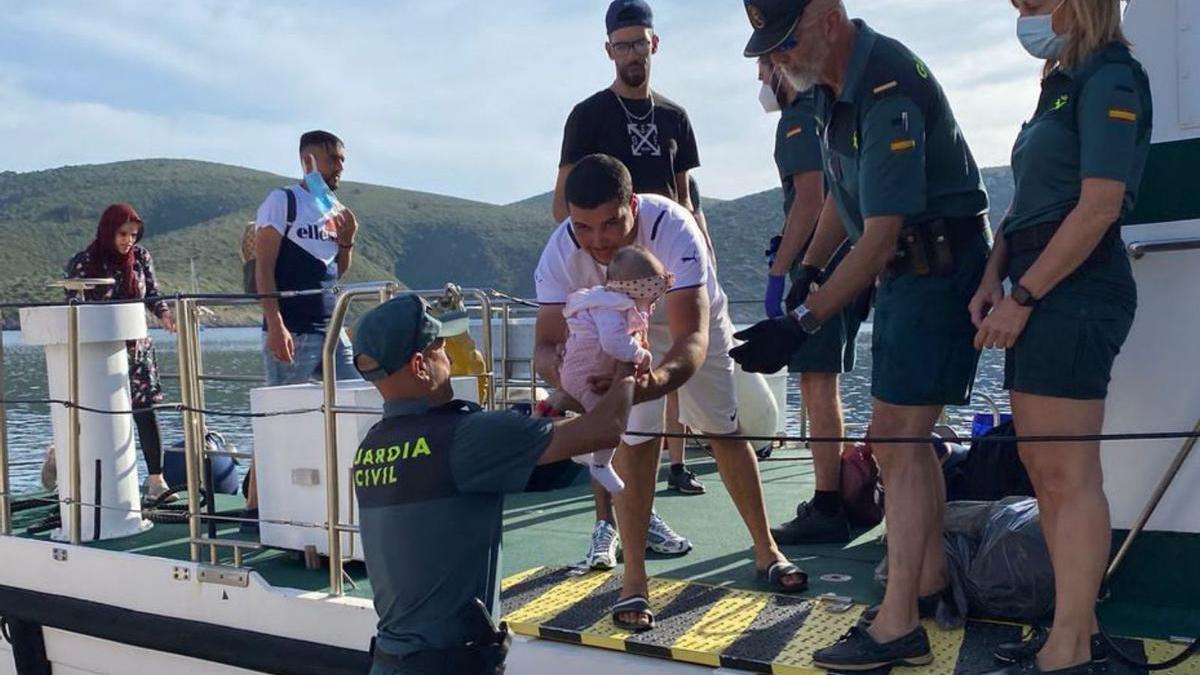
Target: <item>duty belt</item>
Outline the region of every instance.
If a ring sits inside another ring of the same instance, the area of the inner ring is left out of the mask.
[[[1061,221],[1052,221],[1031,226],[1005,235],[1010,258],[1016,256],[1039,252],[1046,248],[1061,225]],[[1110,259],[1114,248],[1113,243],[1120,239],[1121,225],[1119,221],[1110,227],[1082,265],[1102,264]]]
[[[963,218],[941,218],[903,226],[898,239],[896,254],[886,267],[882,276],[887,280],[908,274],[919,276],[944,276],[954,272],[956,255],[966,244],[981,236],[986,236],[987,220],[984,215]]]

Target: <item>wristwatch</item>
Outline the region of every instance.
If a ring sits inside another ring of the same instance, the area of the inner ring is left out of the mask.
[[[1011,296],[1016,303],[1022,307],[1031,308],[1036,306],[1040,299],[1035,297],[1029,290],[1019,283],[1014,286]]]
[[[790,315],[804,332],[811,335],[816,333],[821,328],[822,324],[817,318],[806,306],[802,305],[791,311]]]

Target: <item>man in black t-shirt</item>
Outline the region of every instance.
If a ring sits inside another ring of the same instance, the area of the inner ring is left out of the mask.
[[[553,207],[554,220],[559,223],[568,216],[563,191],[566,177],[576,162],[588,154],[603,153],[618,158],[627,166],[633,178],[635,193],[664,195],[693,210],[693,204],[688,185],[688,172],[700,166],[695,137],[686,110],[650,88],[651,56],[657,52],[660,37],[654,33],[652,12],[644,0],[616,0],[610,5],[606,19],[608,38],[605,49],[615,66],[616,76],[612,84],[576,105],[566,121]]]

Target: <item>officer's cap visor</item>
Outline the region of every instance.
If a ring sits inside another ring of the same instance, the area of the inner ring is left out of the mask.
[[[766,3],[748,3],[748,11],[751,15],[751,19],[754,30],[744,50],[744,56],[752,59],[772,52],[781,45],[791,36],[806,8],[810,4],[810,0],[774,0]],[[762,21],[761,26],[755,22],[756,17]],[[749,5],[755,5],[757,9],[750,9]]]
[[[436,317],[430,313],[428,305],[414,293],[398,297],[374,309],[360,320],[354,343],[354,365],[364,379],[371,381],[383,379],[405,367],[414,355],[425,350],[438,339],[451,337],[467,332],[469,324],[466,312],[448,312]]]

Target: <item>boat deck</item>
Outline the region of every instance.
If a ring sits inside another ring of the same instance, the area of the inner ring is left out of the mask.
[[[593,594],[611,595],[618,578],[609,573],[582,574],[568,569],[582,559],[594,519],[590,488],[584,482],[555,492],[516,494],[507,499],[504,521],[505,610],[511,614],[529,603],[531,584],[550,596],[562,598],[548,610],[525,610],[525,617],[513,622],[517,632],[636,652],[618,636],[585,637],[588,628],[605,615]],[[675,529],[691,539],[695,548],[686,556],[671,558],[651,555],[647,569],[657,584],[688,581],[687,587],[715,589],[714,603],[724,594],[775,598],[769,603],[796,602],[776,596],[737,593],[768,590],[756,580],[747,536],[710,459],[698,451],[689,463],[708,488],[706,496],[684,496],[661,489],[655,507]],[[1101,619],[1113,634],[1159,640],[1200,634],[1200,584],[1194,572],[1200,557],[1200,536],[1146,533],[1115,581],[1110,598],[1101,605]],[[872,579],[875,566],[884,554],[880,528],[859,532],[849,545],[785,547],[785,553],[809,573],[811,590],[803,598],[829,593],[851,598],[858,606],[847,614],[852,616],[882,598],[882,588]],[[805,451],[785,448],[760,466],[772,523],[789,518],[797,499],[812,493],[812,468]],[[327,588],[327,569],[307,570],[299,553],[272,549],[245,552],[244,562],[273,586],[319,592]],[[180,560],[188,560],[187,530],[184,524],[160,524],[140,535],[86,545],[100,548]],[[345,588],[348,595],[369,599],[372,592],[362,564],[349,564],[346,569],[355,583]],[[22,529],[46,515],[50,506],[17,512],[15,520],[19,535],[47,539],[48,533],[30,535]],[[566,629],[551,622],[565,612],[579,623],[579,611],[570,612],[573,602],[589,607],[585,623]],[[575,579],[585,579],[586,592],[570,601],[557,585]],[[242,501],[235,497],[220,497],[217,510],[235,514]],[[217,533],[220,538],[239,538],[236,526],[220,526]],[[1173,672],[1200,674],[1200,661],[1194,660]],[[1162,642],[1144,652],[1162,660]],[[988,633],[975,629],[972,639]],[[738,667],[739,663],[721,663],[727,667]],[[749,660],[741,666],[754,670]],[[845,614],[833,623],[843,624]]]

